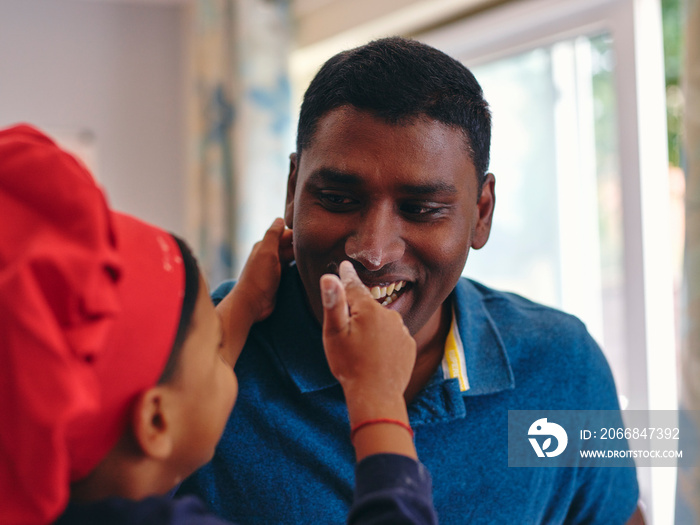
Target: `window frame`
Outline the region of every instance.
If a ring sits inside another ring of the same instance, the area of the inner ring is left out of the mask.
[[[623,361],[630,377],[639,378],[629,384],[630,410],[678,410],[677,371],[673,287],[670,253],[670,207],[668,199],[660,199],[659,195],[669,195],[661,9],[659,0],[525,0],[517,2],[510,2],[479,14],[424,33],[417,33],[416,38],[463,60],[471,67],[579,36],[606,32],[612,35],[615,58],[614,78],[617,103],[617,134],[622,192],[625,315],[624,328],[627,353]],[[638,469],[641,495],[650,523],[666,522],[673,515],[676,469]]]

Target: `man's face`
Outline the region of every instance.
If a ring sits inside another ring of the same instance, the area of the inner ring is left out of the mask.
[[[429,118],[417,118],[406,125],[391,125],[367,112],[346,106],[330,111],[320,119],[311,146],[303,150],[299,162],[292,154],[285,221],[292,228],[295,258],[312,310],[320,323],[323,317],[319,280],[324,273],[336,273],[340,262],[347,259],[353,263],[361,279],[387,307],[398,311],[413,335],[439,317],[442,305],[460,278],[470,247],[481,248],[488,238],[494,202],[494,179],[489,175],[477,202],[477,177],[461,132]]]

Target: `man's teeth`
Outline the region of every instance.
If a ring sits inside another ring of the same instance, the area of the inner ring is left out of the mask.
[[[383,287],[375,286],[369,289],[370,293],[374,299],[378,300],[385,299],[381,304],[385,306],[389,304],[397,298],[396,292],[398,292],[406,285],[406,281],[399,281]]]

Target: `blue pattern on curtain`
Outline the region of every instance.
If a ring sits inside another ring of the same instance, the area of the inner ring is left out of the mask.
[[[287,157],[290,140],[290,91],[287,67],[290,37],[289,6],[285,0],[197,0],[191,7],[190,25],[192,59],[190,73],[191,93],[189,126],[190,162],[187,202],[187,235],[211,284],[216,284],[239,273],[254,242],[258,240],[273,218],[283,213]]]

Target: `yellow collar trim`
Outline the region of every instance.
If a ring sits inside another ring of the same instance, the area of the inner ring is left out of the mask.
[[[466,367],[466,362],[464,353],[464,349],[458,329],[457,330],[456,315],[452,307],[452,317],[451,326],[445,344],[445,349],[442,364],[443,373],[445,378],[458,378],[461,392],[469,390],[469,384]]]

